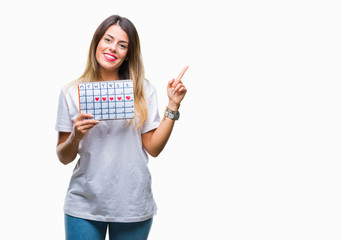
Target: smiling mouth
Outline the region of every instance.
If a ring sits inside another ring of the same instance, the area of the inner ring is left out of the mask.
[[[109,61],[113,61],[117,60],[117,57],[113,55],[105,53],[104,52],[104,57]]]

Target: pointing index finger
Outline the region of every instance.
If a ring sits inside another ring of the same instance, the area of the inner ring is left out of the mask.
[[[184,74],[187,70],[189,67],[190,66],[186,66],[180,73],[177,78],[176,81],[177,82],[181,81],[181,77],[182,78]]]

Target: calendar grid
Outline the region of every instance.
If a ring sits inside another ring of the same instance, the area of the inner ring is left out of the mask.
[[[85,113],[89,113],[93,115],[96,120],[126,119],[130,119],[134,118],[134,98],[133,83],[131,79],[127,80],[107,81],[80,83],[78,86],[79,104],[79,108],[80,112]]]

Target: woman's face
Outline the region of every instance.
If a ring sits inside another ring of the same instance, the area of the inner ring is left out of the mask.
[[[128,50],[129,39],[126,33],[120,26],[116,24],[109,27],[98,44],[96,51],[96,58],[99,64],[102,73],[107,73],[118,74],[119,66],[125,61]]]

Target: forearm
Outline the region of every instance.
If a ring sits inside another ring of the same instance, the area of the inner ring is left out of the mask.
[[[173,120],[167,117],[163,117],[162,121],[157,129],[151,133],[146,135],[144,143],[144,147],[147,151],[148,153],[154,157],[158,156],[164,148],[170,136],[174,126],[175,122],[175,120]],[[167,107],[175,111],[178,111],[179,106],[170,104]]]
[[[76,158],[78,151],[79,144],[87,132],[100,122],[91,118],[93,118],[92,114],[80,113],[74,121],[74,128],[72,132],[59,132],[57,148],[57,155],[60,161],[65,165],[71,162]]]
[[[158,128],[157,128],[153,134],[150,145],[153,147],[151,147],[153,150],[153,154],[154,156],[158,156],[164,148],[171,134],[174,124],[175,121],[170,119],[166,117],[164,117]]]
[[[66,165],[73,161],[76,157],[78,152],[79,140],[75,139],[73,136],[73,134],[70,134],[68,138],[63,142],[57,145],[57,155],[60,161],[61,162]]]

